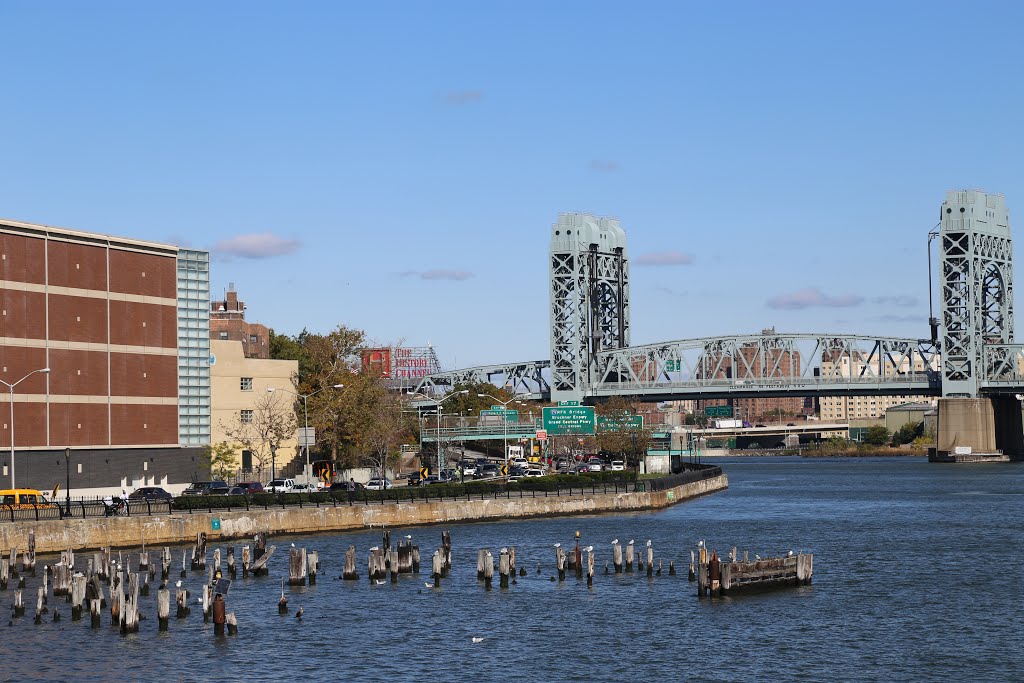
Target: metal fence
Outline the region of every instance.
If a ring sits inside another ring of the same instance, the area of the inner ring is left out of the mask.
[[[689,464],[684,472],[658,479],[630,481],[623,479],[601,481],[579,478],[577,482],[531,482],[526,486],[497,484],[485,485],[432,485],[396,488],[385,490],[359,490],[351,496],[344,490],[334,492],[274,494],[267,493],[250,496],[204,496],[184,497],[173,500],[128,500],[122,505],[115,499],[115,506],[108,506],[100,499],[81,499],[41,505],[0,505],[0,522],[71,519],[116,516],[132,517],[154,515],[208,513],[295,507],[332,507],[358,505],[382,505],[398,502],[456,501],[561,497],[657,491],[721,475],[721,467]]]

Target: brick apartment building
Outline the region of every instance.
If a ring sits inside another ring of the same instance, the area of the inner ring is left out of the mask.
[[[230,284],[223,300],[212,301],[210,307],[210,334],[212,340],[241,342],[245,357],[252,359],[270,359],[270,333],[268,328],[262,324],[245,322],[246,305],[239,299],[233,283]]]
[[[206,252],[180,249],[174,246],[0,219],[0,379],[9,384],[19,382],[14,391],[14,419],[11,425],[8,387],[0,386],[0,442],[0,487],[10,486],[13,468],[17,486],[47,489],[65,481],[65,449],[70,449],[70,481],[75,494],[88,489],[183,484],[201,473],[199,451],[210,439],[209,366],[209,258]],[[9,450],[12,426],[15,440],[15,461],[12,467]]]

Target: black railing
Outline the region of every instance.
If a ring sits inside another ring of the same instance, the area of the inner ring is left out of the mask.
[[[639,480],[624,477],[595,479],[566,475],[558,478],[530,480],[511,484],[492,483],[445,484],[401,487],[384,490],[358,490],[350,495],[346,490],[312,493],[263,493],[246,496],[207,495],[203,496],[184,496],[169,500],[115,500],[112,506],[99,499],[78,499],[67,502],[39,505],[0,505],[0,521],[26,521],[105,517],[125,517],[206,512],[298,507],[334,507],[350,505],[383,505],[387,503],[559,497],[658,491],[720,475],[722,471],[719,466],[687,464],[683,472],[657,479]]]

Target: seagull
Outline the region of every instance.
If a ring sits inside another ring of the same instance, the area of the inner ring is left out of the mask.
[[[424,584],[426,588],[434,588],[434,583],[426,583]]]
[[[470,640],[474,643],[478,643],[483,642],[484,638],[484,637],[473,636]]]
[[[761,556],[757,554],[755,554],[755,561],[759,561],[761,560]]]
[[[296,547],[295,546],[294,542],[292,542],[291,545],[292,548]]]
[[[705,543],[703,540],[699,540],[697,544],[698,547],[704,547]]]
[[[407,540],[411,540],[412,536],[410,535],[406,535],[405,537]]]
[[[619,541],[616,537],[611,543],[613,545],[615,545],[619,543]]]
[[[376,585],[383,585],[387,582],[386,581],[378,579],[374,581],[375,586]]]
[[[791,557],[795,554],[794,553],[791,549],[788,553],[788,556]]]
[[[595,548],[591,545],[581,549],[587,552],[592,552],[594,549]]]
[[[377,546],[376,546],[369,548],[370,552],[375,552],[379,550],[379,547]]]
[[[180,588],[182,584],[182,581],[180,580],[178,580],[175,585],[176,585],[177,588]]]
[[[499,552],[500,554],[504,554],[508,552],[508,548],[504,547],[502,547]]]
[[[552,547],[557,548],[561,547],[561,543],[559,542],[555,542]]]
[[[297,618],[295,619],[301,619],[304,611],[303,607],[300,606],[300,607],[296,613],[295,617]]]
[[[627,545],[634,545],[634,540],[632,539],[631,538]]]
[[[646,545],[648,548],[652,547],[652,542],[651,540],[647,540]]]

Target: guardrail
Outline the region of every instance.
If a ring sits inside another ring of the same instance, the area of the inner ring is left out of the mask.
[[[113,516],[140,516],[171,513],[173,500],[128,500],[121,506],[107,506],[102,499],[80,499],[67,502],[57,502],[40,505],[14,505],[6,504],[0,505],[0,521],[45,520]]]

